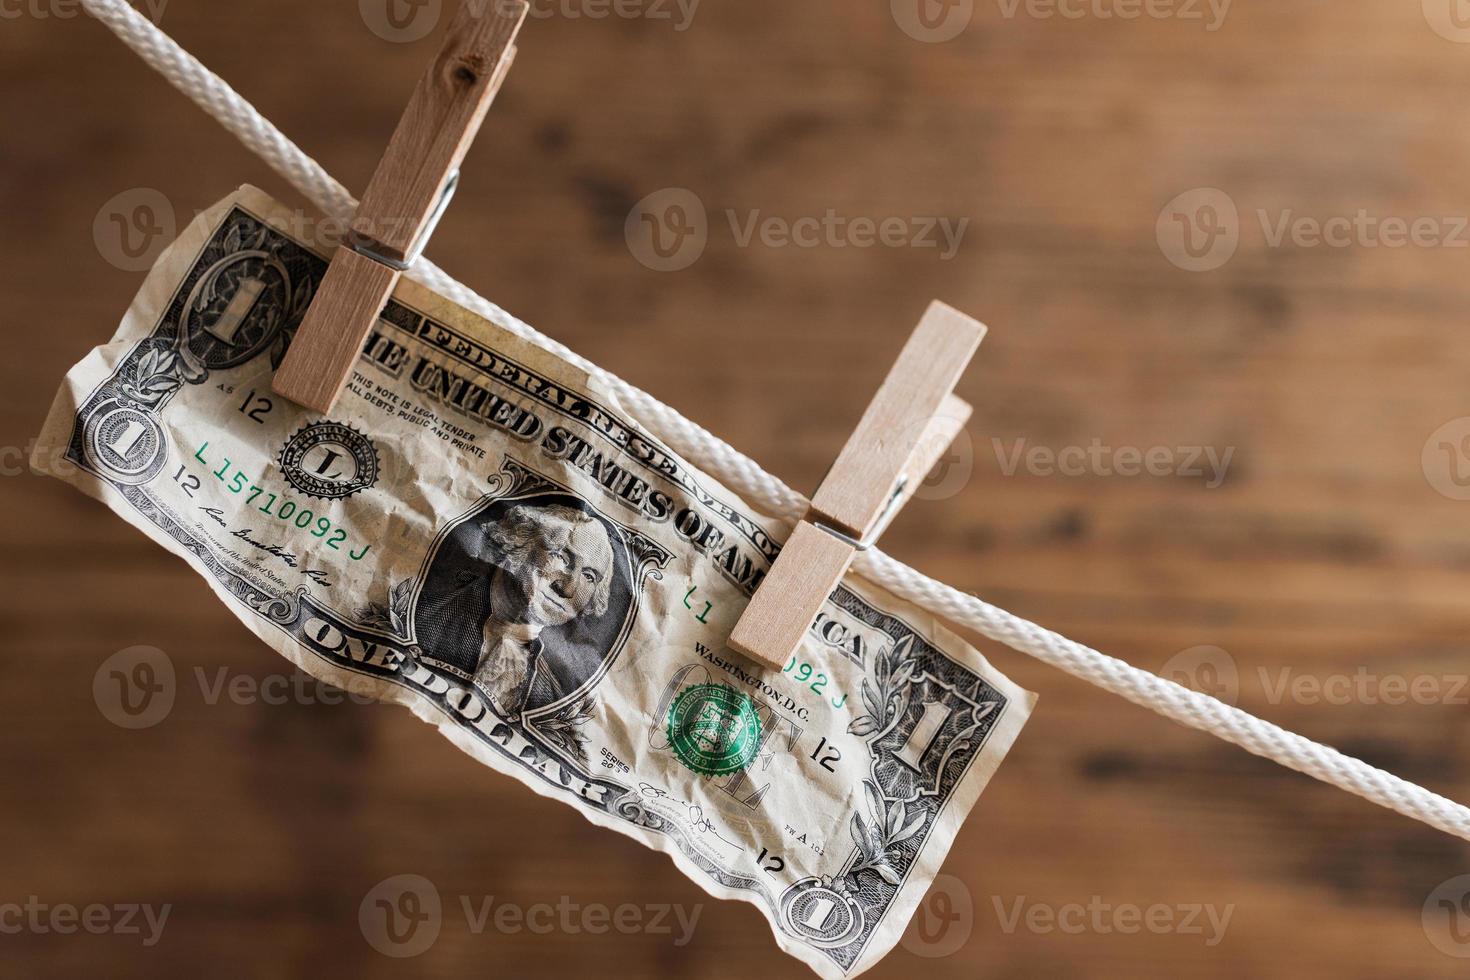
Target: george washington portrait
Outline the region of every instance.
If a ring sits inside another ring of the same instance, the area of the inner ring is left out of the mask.
[[[625,553],[616,528],[569,495],[551,494],[529,500],[496,501],[449,532],[432,560],[414,614],[415,637],[425,662],[470,681],[503,717],[513,717],[556,702],[573,693],[599,672],[626,618],[631,598]]]

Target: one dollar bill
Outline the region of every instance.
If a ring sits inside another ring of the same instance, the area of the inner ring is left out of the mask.
[[[325,418],[273,396],[270,381],[328,264],[308,229],[260,191],[246,186],[196,219],[153,268],[111,342],[93,351],[65,377],[36,451],[38,459],[68,458],[67,478],[194,567],[242,623],[308,674],[407,707],[476,759],[661,852],[713,896],[753,902],[767,917],[781,946],[825,977],[850,977],[872,965],[895,945],[970,809],[1025,722],[1034,700],[928,614],[851,574],[831,597],[786,670],[769,670],[726,649],[725,638],[777,553],[786,530],[665,447],[585,371],[405,279],[380,316],[337,408]]]

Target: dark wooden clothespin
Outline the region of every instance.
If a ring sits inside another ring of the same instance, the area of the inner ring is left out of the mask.
[[[929,307],[815,495],[805,518],[799,522],[738,622],[727,643],[733,649],[776,670],[783,669],[860,549],[870,548],[904,503],[910,498],[968,420],[971,408],[952,391],[987,330],[982,324],[937,301]]]
[[[372,327],[401,276],[418,258],[458,184],[458,169],[515,56],[514,41],[530,7],[526,0],[463,0],[439,50],[418,83],[351,224],[347,242],[338,249],[273,381],[273,391],[303,406],[325,413],[330,411],[347,380]]]

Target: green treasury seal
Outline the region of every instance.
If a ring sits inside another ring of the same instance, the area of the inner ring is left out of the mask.
[[[761,743],[761,722],[750,699],[727,685],[708,683],[689,687],[674,700],[667,717],[667,736],[676,756],[687,768],[704,775],[723,775],[739,771],[755,757]]]

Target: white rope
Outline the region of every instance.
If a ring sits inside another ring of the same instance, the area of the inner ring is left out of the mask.
[[[925,576],[874,549],[860,554],[854,566],[861,574],[933,612],[1187,726],[1202,730],[1257,754],[1461,838],[1470,840],[1470,808],[1332,749],[1257,718],[1244,711],[1103,654]],[[83,0],[84,7],[153,67],[332,218],[349,219],[357,204],[348,191],[226,84],[123,0]],[[805,513],[807,500],[733,448],[656,399],[593,364],[479,296],[422,258],[409,274],[436,291],[525,338],[550,349],[595,376],[667,444],[769,513],[793,523]]]

